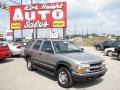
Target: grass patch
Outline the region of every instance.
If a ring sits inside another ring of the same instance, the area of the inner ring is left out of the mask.
[[[109,38],[103,37],[92,37],[94,38],[89,38],[85,39],[82,41],[76,41],[77,44],[81,46],[95,46],[93,45],[97,42],[100,42],[108,40],[111,40]]]

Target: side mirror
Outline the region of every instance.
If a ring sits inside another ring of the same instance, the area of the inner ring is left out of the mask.
[[[81,51],[84,52],[84,48],[81,48]]]

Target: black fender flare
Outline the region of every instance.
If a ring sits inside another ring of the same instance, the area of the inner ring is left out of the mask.
[[[56,63],[55,70],[55,74],[57,71],[57,69],[59,65],[63,65],[69,68],[70,72],[72,70],[71,66],[73,66],[71,64],[65,61],[59,61]]]

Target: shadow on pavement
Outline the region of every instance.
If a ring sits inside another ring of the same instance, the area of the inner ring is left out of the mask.
[[[8,58],[7,59],[1,60],[0,59],[0,64],[5,63],[11,62],[15,60],[14,59]]]
[[[10,58],[22,58],[24,56],[19,55],[15,55]]]
[[[111,57],[112,60],[120,61],[118,59],[118,57]]]
[[[56,81],[58,80],[54,77],[56,76],[52,76],[48,74],[47,74],[44,72],[37,70],[35,70],[35,72],[45,77],[54,81]]]
[[[74,88],[87,88],[96,85],[102,82],[104,80],[102,78],[100,78],[96,80],[92,80],[93,81],[75,82],[73,86]],[[83,90],[84,90],[84,89]],[[86,89],[85,90],[86,90]]]
[[[104,51],[100,51],[100,53],[104,53]]]
[[[79,88],[77,89],[81,88],[85,88],[93,86],[98,84],[102,82],[104,80],[102,78],[98,78],[100,79],[88,81],[76,82],[73,84],[73,88]],[[54,77],[56,76],[52,76],[43,72],[36,70],[35,72],[45,77],[54,81],[56,81],[58,80]]]

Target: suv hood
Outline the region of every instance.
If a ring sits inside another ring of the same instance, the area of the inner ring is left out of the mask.
[[[93,55],[88,53],[82,52],[84,53],[79,52],[81,53],[67,53],[61,54],[62,56],[63,57],[67,59],[68,57],[68,59],[72,59],[79,62],[86,63],[99,62],[104,61],[104,59],[95,55]]]

